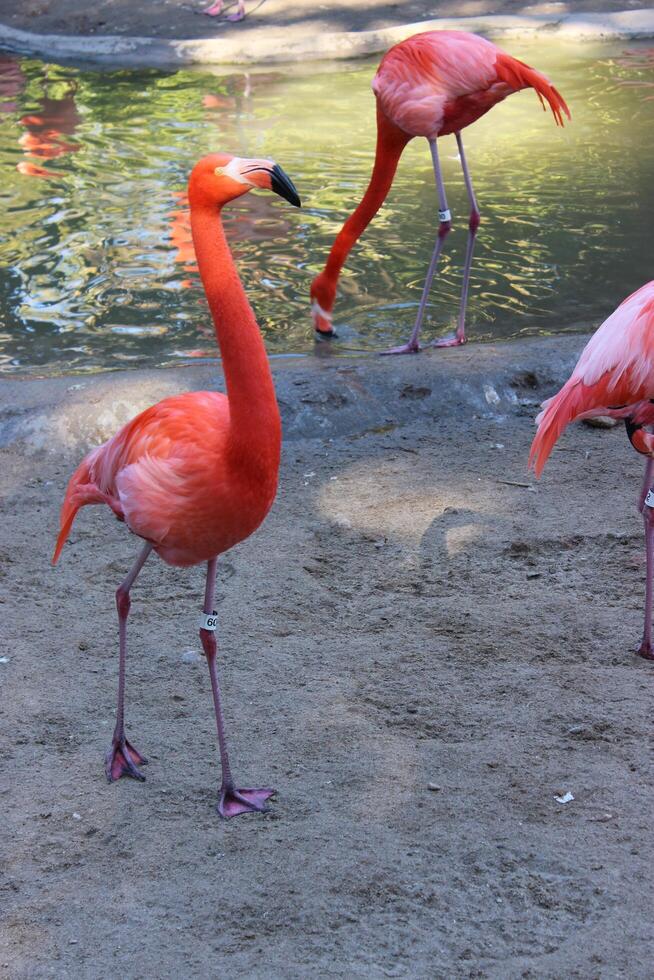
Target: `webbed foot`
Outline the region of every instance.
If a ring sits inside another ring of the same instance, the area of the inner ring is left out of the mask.
[[[409,343],[380,352],[381,356],[408,354],[416,354],[420,352],[421,348],[417,342],[413,344]]]
[[[467,343],[466,336],[460,337],[456,334],[452,334],[435,340],[429,345],[436,348],[446,348],[450,347],[461,346]]]
[[[114,738],[112,745],[105,757],[105,771],[108,782],[113,782],[125,775],[141,781],[145,781],[145,775],[139,770],[138,766],[147,764],[148,760],[139,753],[124,736],[120,738]]]
[[[225,819],[229,819],[240,814],[250,812],[258,812],[265,813],[269,811],[265,803],[276,791],[271,788],[236,788],[232,785],[225,786],[221,787],[220,797],[217,807],[219,815]]]

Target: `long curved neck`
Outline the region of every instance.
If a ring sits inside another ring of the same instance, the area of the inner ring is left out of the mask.
[[[217,209],[194,205],[191,200],[191,229],[200,274],[208,301],[222,358],[230,410],[230,420],[233,442],[246,446],[249,451],[264,452],[278,458],[281,435],[279,412],[266,351],[256,320],[242,285],[225,236],[220,213]]]
[[[383,204],[390,190],[402,152],[412,137],[389,121],[378,105],[377,110],[377,138],[375,159],[372,174],[366,191],[359,205],[345,223],[334,242],[322,275],[333,284],[334,294],[340,272],[351,249]]]

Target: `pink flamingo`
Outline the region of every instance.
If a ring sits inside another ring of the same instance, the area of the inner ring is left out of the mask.
[[[603,322],[584,349],[569,379],[557,395],[543,403],[543,410],[537,418],[538,430],[531,447],[529,463],[539,477],[558,438],[572,420],[597,416],[610,416],[624,420],[628,436],[635,450],[648,457],[639,504],[644,519],[647,567],[644,635],[638,654],[646,659],[654,660],[651,631],[654,564],[654,436],[644,428],[654,424],[654,280],[630,296]]]
[[[192,231],[199,270],[211,311],[223,363],[227,393],[195,392],[167,398],[138,415],[103,445],[89,453],[71,477],[61,512],[61,528],[52,560],[56,564],[80,506],[105,503],[144,543],[135,564],[116,592],[120,648],[117,717],[112,743],[104,764],[109,782],[126,775],[143,781],[139,767],[147,761],[126,738],[124,724],[126,633],[131,587],[153,549],[168,565],[183,566],[208,563],[200,637],[210,672],[222,769],[222,782],[217,812],[225,819],[247,811],[265,811],[265,802],[275,791],[269,788],[236,789],[229,764],[216,670],[216,615],[213,608],[217,556],[252,534],[268,513],[276,494],[281,442],[280,418],[264,344],[228,247],[221,220],[221,207],[256,187],[270,189],[299,207],[297,191],[279,166],[268,160],[246,159],[215,153],[200,160],[191,173],[188,190]]]
[[[407,143],[416,136],[425,137],[429,142],[439,202],[439,228],[413,331],[407,343],[385,353],[416,353],[420,350],[419,339],[430,289],[445,239],[451,228],[451,214],[448,207],[437,147],[437,138],[454,132],[471,210],[458,323],[455,335],[435,342],[438,347],[465,344],[465,317],[471,264],[480,215],[464,153],[461,131],[509,95],[528,87],[535,89],[544,108],[543,98],[548,101],[557,124],[563,125],[563,113],[571,117],[565,101],[544,75],[504,52],[490,42],[474,34],[455,31],[432,31],[416,35],[390,49],[383,58],[372,84],[377,101],[377,140],[375,162],[368,187],[359,205],[345,223],[335,240],[323,271],[314,280],[311,287],[312,313],[315,331],[322,337],[334,336],[333,309],[339,275],[350,250],[382,205],[390,189],[400,157]]]
[[[209,16],[217,16],[221,14],[224,7],[225,0],[217,0],[201,12]],[[227,20],[231,22],[237,22],[245,18],[245,7],[244,0],[238,0],[237,9],[236,13],[227,16]]]

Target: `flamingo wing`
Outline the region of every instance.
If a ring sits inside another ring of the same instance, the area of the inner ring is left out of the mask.
[[[455,98],[489,88],[495,76],[494,66],[496,48],[492,43],[476,35],[454,31],[434,31],[418,34],[391,48],[383,58],[371,86],[385,115],[403,130],[415,136],[434,137],[438,134],[447,103]]]
[[[90,453],[82,462],[70,479],[61,512],[60,530],[52,563],[57,561],[79,508],[88,504],[105,503],[137,534],[156,545],[163,542],[175,517],[185,512],[196,489],[201,492],[206,490],[207,479],[217,478],[207,460],[220,458],[229,425],[229,407],[224,395],[212,392],[193,392],[165,399],[135,417],[107,442]]]
[[[543,403],[543,410],[537,419],[538,430],[531,447],[529,464],[539,476],[553,447],[567,425],[576,418],[608,413],[624,416],[626,408],[654,398],[654,280],[631,295],[603,322],[584,349],[570,378],[556,396]],[[643,406],[638,406],[639,414],[643,413]]]
[[[543,74],[505,53],[491,42],[475,34],[457,31],[431,31],[415,35],[390,49],[382,60],[372,86],[384,114],[402,129],[412,135],[433,138],[463,128],[511,93],[530,87],[535,88],[540,98],[548,100],[557,123],[562,124],[562,114],[570,115],[564,100]]]

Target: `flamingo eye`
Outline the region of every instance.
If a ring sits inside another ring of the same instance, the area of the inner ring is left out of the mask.
[[[225,171],[223,167],[219,167],[215,168],[214,172],[216,176],[220,176],[224,175]]]

